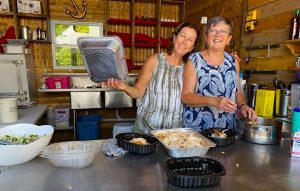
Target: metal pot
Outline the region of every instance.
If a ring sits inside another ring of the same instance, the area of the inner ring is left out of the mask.
[[[246,121],[242,131],[242,134],[241,139],[254,143],[261,144],[277,144],[280,142],[282,134],[282,122],[269,118],[258,117],[258,118],[257,122]]]

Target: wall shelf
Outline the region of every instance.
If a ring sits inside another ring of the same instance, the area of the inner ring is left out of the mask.
[[[284,42],[293,55],[296,56],[300,54],[300,39],[293,39],[295,40],[290,40],[284,41]]]

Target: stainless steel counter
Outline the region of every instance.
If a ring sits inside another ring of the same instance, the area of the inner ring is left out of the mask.
[[[174,186],[167,181],[167,176],[164,164],[168,157],[164,151],[159,148],[155,153],[143,156],[131,154],[127,154],[121,157],[109,157],[105,156],[101,153],[97,155],[91,166],[81,169],[59,168],[52,166],[47,159],[43,159],[38,157],[31,161],[21,165],[0,168],[0,190],[29,191],[59,191],[63,190],[86,191],[93,190],[106,191],[145,191],[168,190],[172,191],[181,190],[196,190],[191,188],[183,188]],[[300,191],[300,158],[291,158],[289,153],[290,143],[290,139],[283,139],[280,145],[259,145],[237,140],[236,144],[225,147],[210,149],[207,156],[219,161],[228,169],[219,186],[205,187],[198,190],[217,191],[221,190],[230,191],[238,190],[295,191]]]

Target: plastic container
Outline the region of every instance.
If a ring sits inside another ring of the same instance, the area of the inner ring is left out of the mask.
[[[76,123],[76,136],[78,140],[92,140],[99,139],[100,137],[100,128],[99,123],[101,119],[101,116],[99,115],[84,115],[79,117]]]
[[[82,168],[88,166],[92,163],[93,160],[95,155],[100,151],[100,145],[98,142],[94,141],[68,141],[70,142],[66,142],[56,143],[46,146],[41,155],[41,157],[46,158],[48,158],[51,163],[55,166],[59,167],[63,167]]]
[[[186,158],[169,159],[166,163],[167,173],[168,179],[171,183],[177,186],[186,187],[197,187],[210,186],[215,185],[220,183],[222,176],[226,174],[226,170],[222,164],[214,159],[198,157],[190,157]]]
[[[217,147],[226,146],[234,143],[236,138],[237,133],[231,129],[217,128],[210,128],[212,129],[207,129],[201,132],[202,136],[203,135],[215,143]],[[225,133],[226,137],[223,138],[219,137],[214,137],[213,135],[215,130],[220,131]]]
[[[69,89],[70,87],[70,77],[68,76],[51,76],[53,77],[49,77],[45,79],[46,84],[48,89]]]
[[[300,108],[294,108],[292,114],[292,133],[299,132],[300,132]]]
[[[69,129],[70,127],[70,108],[67,106],[57,106],[53,108],[54,113],[55,125],[55,129]],[[51,117],[50,115],[49,117]],[[51,121],[51,118],[50,119]]]
[[[134,133],[121,133],[116,136],[118,146],[133,153],[138,154],[148,154],[154,152],[156,148],[156,146],[158,142],[156,138],[144,134]],[[136,144],[130,142],[128,142],[134,138],[144,138],[149,144],[144,145]]]

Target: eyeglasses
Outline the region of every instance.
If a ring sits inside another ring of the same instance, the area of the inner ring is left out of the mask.
[[[214,36],[218,34],[221,36],[225,36],[231,33],[227,32],[229,31],[219,30],[211,29],[213,30],[208,30],[208,34]]]

